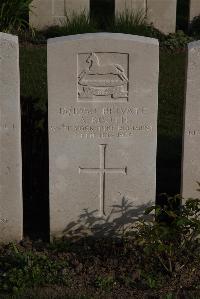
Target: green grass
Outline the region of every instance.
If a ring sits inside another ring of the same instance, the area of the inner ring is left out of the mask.
[[[37,46],[39,47],[33,46],[35,47],[20,47],[20,66],[21,88],[21,96],[26,97],[38,98],[45,102],[47,99],[47,53],[46,46]]]
[[[124,12],[119,14],[114,18],[107,24],[107,31],[112,32],[122,33],[138,35],[152,37],[161,39],[165,36],[151,25],[149,24],[148,24],[144,13],[142,10],[129,12],[128,10]]]
[[[78,34],[85,33],[97,32],[97,25],[95,21],[91,18],[84,11],[79,14],[76,14],[75,12],[71,15],[65,15],[65,17],[60,26],[52,26],[43,32],[45,38],[48,38],[61,36]]]
[[[158,121],[159,135],[169,136],[174,137],[180,136],[182,132],[182,124],[183,108],[184,96],[185,74],[185,53],[171,53],[164,51],[160,51],[160,62],[159,95],[159,110]]]
[[[28,24],[27,17],[29,9],[29,4],[33,1],[31,0],[1,0],[0,3],[0,31],[5,32],[12,32],[16,30],[19,31],[23,29],[28,27]]]

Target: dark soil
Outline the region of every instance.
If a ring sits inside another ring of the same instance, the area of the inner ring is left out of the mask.
[[[74,243],[70,243],[66,241],[55,243],[51,245],[41,242],[33,243],[29,241],[24,241],[17,247],[21,255],[25,252],[31,251],[34,255],[44,254],[51,260],[67,261],[68,267],[64,266],[59,275],[67,276],[66,285],[53,284],[40,286],[28,290],[24,289],[17,298],[181,298],[199,298],[200,294],[200,270],[199,261],[194,261],[170,277],[165,273],[161,273],[154,277],[154,283],[150,273],[143,273],[140,269],[142,256],[139,248],[130,240],[113,241],[105,240],[84,239]],[[5,247],[1,249],[1,256],[8,254],[9,249]],[[5,294],[1,294],[0,298],[15,298]]]

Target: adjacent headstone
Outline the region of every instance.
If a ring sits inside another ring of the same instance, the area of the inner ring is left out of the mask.
[[[37,29],[44,29],[47,27],[55,25],[60,25],[64,21],[66,12],[69,16],[74,13],[78,14],[84,12],[87,14],[89,13],[89,0],[33,0],[30,7],[29,21],[30,25]]]
[[[114,227],[129,223],[141,215],[145,207],[155,201],[156,170],[157,109],[159,60],[159,48],[158,41],[150,38],[121,34],[101,33],[97,34],[87,34],[50,39],[48,43],[48,80],[49,102],[49,146],[50,180],[50,226],[51,236],[59,236],[70,233],[77,224],[79,233],[82,222],[95,233],[97,227],[105,235]],[[100,219],[103,226],[98,226]]]
[[[198,0],[190,0],[190,12],[189,17],[190,23],[194,18],[195,17],[200,15],[200,1]]]
[[[115,0],[116,6],[115,4],[115,8],[116,14],[122,13],[126,10],[131,11],[136,11],[134,12],[140,11],[141,13],[143,10],[145,15],[146,13],[147,20],[149,23],[153,23],[154,26],[162,32],[166,34],[175,32],[176,28],[176,14],[177,0]]]
[[[186,97],[185,101],[184,140],[183,156],[182,169],[182,195],[185,199],[190,198],[200,198],[200,192],[196,190],[200,188],[197,182],[200,182],[200,162],[199,158],[200,140],[200,120],[199,116],[200,106],[199,96],[200,92],[200,41],[189,43],[188,50],[188,57],[187,78]]]
[[[124,11],[133,11],[138,12],[138,11],[143,13],[146,14],[146,8],[147,10],[146,4],[146,0],[115,0],[115,13],[116,15],[122,13]]]
[[[154,26],[162,32],[166,34],[170,33],[174,33],[176,30],[176,16],[177,4],[177,0],[147,0],[147,18],[150,23],[153,23]]]
[[[0,33],[0,242],[18,241],[22,239],[22,218],[23,214],[22,207],[22,174],[21,149],[20,100],[19,60],[19,55],[18,38],[8,34]]]

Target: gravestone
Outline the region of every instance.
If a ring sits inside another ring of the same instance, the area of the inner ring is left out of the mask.
[[[44,29],[49,26],[58,25],[59,25],[64,21],[65,17],[65,11],[69,16],[74,13],[78,14],[84,12],[87,14],[89,13],[89,0],[33,0],[30,7],[31,9],[29,15],[29,21],[30,25],[37,29]]]
[[[176,30],[176,16],[177,4],[177,0],[147,0],[147,18],[150,23],[153,23],[154,26],[162,32],[166,34],[170,33],[174,33]]]
[[[144,13],[145,15],[146,13],[146,8],[147,10],[146,4],[146,0],[115,0],[115,11],[116,15],[122,13],[124,11],[135,11],[135,12],[139,11]]]
[[[8,34],[0,33],[0,242],[18,241],[22,239],[22,217],[23,213],[22,208],[22,174],[21,151],[21,137],[20,130],[21,132],[20,119],[20,91],[19,68],[19,55],[18,38]]]
[[[96,233],[97,228],[106,235],[109,231],[117,226],[137,219],[148,205],[155,201],[156,169],[157,113],[159,54],[158,41],[150,38],[121,34],[100,33],[96,34],[87,34],[50,39],[48,43],[48,80],[49,102],[49,146],[50,180],[50,226],[51,236],[68,235],[78,224],[79,232],[82,222]],[[98,222],[102,222],[102,227]],[[113,223],[110,227],[108,223]]]
[[[194,18],[195,17],[200,15],[200,1],[198,0],[190,0],[190,10],[189,17],[190,23]]]
[[[176,14],[177,0],[115,0],[116,5],[115,8],[116,14],[121,13],[125,10],[131,11],[131,10],[136,12],[139,11],[144,11],[144,14],[146,14],[147,20],[149,23],[153,23],[154,27],[158,29],[162,32],[166,34],[175,32],[176,28]]]
[[[185,199],[192,198],[200,198],[200,192],[196,190],[200,188],[197,182],[200,182],[200,164],[199,159],[200,137],[200,125],[199,116],[200,104],[199,100],[200,88],[200,41],[196,41],[198,42],[193,42],[188,45],[188,55],[187,78],[186,96],[185,103],[184,138],[183,156],[182,167],[182,195]]]

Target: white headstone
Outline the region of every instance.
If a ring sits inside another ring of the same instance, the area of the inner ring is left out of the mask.
[[[19,68],[19,55],[18,38],[14,36],[3,33],[0,33],[0,242],[18,241],[22,239],[22,218],[23,214],[22,207],[22,174],[21,151],[21,134],[20,105],[20,91]]]
[[[152,22],[154,26],[162,32],[166,34],[170,33],[174,33],[176,30],[176,16],[177,4],[177,0],[147,0],[147,18],[150,23]]]
[[[147,10],[146,4],[146,0],[115,0],[115,13],[116,15],[122,13],[124,11],[136,11],[144,12],[145,15],[146,13],[146,8]]]
[[[200,182],[200,162],[199,158],[200,138],[200,124],[199,120],[200,114],[200,103],[199,99],[200,89],[200,41],[189,43],[188,50],[188,56],[187,79],[186,95],[185,104],[184,137],[183,157],[182,168],[182,195],[185,199],[192,198],[200,198],[200,192],[196,190],[200,188],[200,186],[198,186],[197,182]]]
[[[200,1],[198,0],[190,0],[190,10],[189,17],[190,23],[194,18],[195,17],[200,15]]]
[[[100,33],[98,34],[87,34],[50,39],[48,43],[48,79],[49,101],[49,144],[50,176],[50,226],[51,236],[59,236],[67,232],[71,224],[80,223],[84,220],[94,223],[100,218],[105,222],[111,214],[110,219],[121,217],[115,225],[125,221],[125,217],[129,216],[136,219],[149,204],[155,201],[156,173],[157,109],[159,60],[159,46],[157,40],[143,37],[121,34]],[[124,216],[122,211],[125,207],[125,203],[130,205]],[[114,213],[113,209],[117,209],[119,213]]]
[[[144,14],[146,14],[147,20],[149,23],[153,23],[154,26],[162,32],[166,34],[175,32],[176,28],[176,14],[177,0],[115,0],[115,8],[116,14],[123,13],[124,10],[133,11],[137,12],[138,11],[144,11]]]
[[[89,0],[33,0],[30,7],[29,21],[30,25],[37,29],[44,29],[49,26],[55,25],[59,25],[64,21],[65,17],[65,13],[66,13],[70,16],[74,13],[78,14],[84,12],[87,14],[89,13]]]

